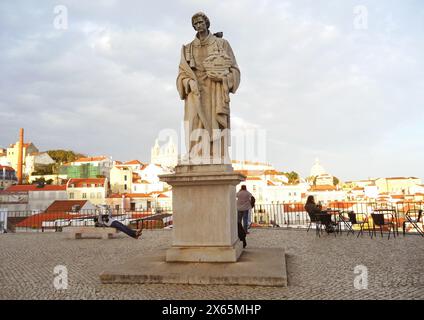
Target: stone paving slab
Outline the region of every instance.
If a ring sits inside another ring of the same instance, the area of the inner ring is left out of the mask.
[[[219,284],[230,285],[245,285],[268,286],[287,286],[287,279],[285,255],[282,248],[258,248],[254,249],[245,249],[237,262],[231,263],[199,263],[165,262],[166,253],[165,249],[149,255],[141,255],[130,259],[124,263],[108,268],[100,274],[101,283],[142,284],[190,284],[213,285]]]
[[[276,228],[268,229],[251,229],[247,239],[248,248],[262,248],[285,247],[288,287],[213,285],[159,284],[102,284],[99,277],[105,266],[119,264],[139,255],[147,255],[156,250],[167,250],[172,244],[172,230],[153,231],[144,230],[141,238],[136,240],[123,234],[118,234],[115,240],[94,239],[71,240],[65,238],[63,232],[0,234],[0,299],[94,299],[179,300],[231,300],[236,299],[285,300],[298,299],[385,300],[420,300],[424,299],[424,238],[413,235],[401,236],[396,239],[378,236],[371,239],[366,233],[361,237],[341,235],[324,235],[319,238],[314,233],[303,230],[288,230]],[[55,269],[58,265],[65,266],[67,270],[68,284],[67,289],[59,290],[54,287]],[[354,271],[359,266],[367,267],[368,287],[360,290],[354,288],[355,280],[360,274]]]

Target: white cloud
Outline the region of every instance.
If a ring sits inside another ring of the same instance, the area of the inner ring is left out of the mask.
[[[239,92],[231,97],[232,122],[233,128],[267,129],[267,159],[282,169],[308,174],[315,157],[319,157],[327,169],[342,178],[361,178],[365,176],[400,174],[402,170],[415,170],[417,175],[424,177],[423,167],[410,157],[403,157],[392,150],[419,149],[420,140],[415,137],[424,135],[422,123],[424,112],[422,105],[424,88],[423,44],[419,39],[424,13],[398,4],[388,4],[383,1],[365,1],[369,14],[369,30],[354,30],[352,26],[354,1],[261,1],[251,0],[216,2],[181,1],[169,2],[109,1],[82,4],[78,1],[66,1],[69,11],[69,30],[60,32],[52,28],[54,1],[18,3],[10,1],[0,3],[0,43],[2,72],[0,76],[0,114],[8,120],[0,129],[0,145],[7,145],[16,140],[18,127],[25,126],[27,134],[41,149],[65,147],[92,154],[110,154],[119,159],[141,158],[147,160],[154,138],[162,128],[179,128],[183,113],[183,103],[176,92],[175,85],[181,45],[190,42],[194,35],[190,20],[192,13],[202,10],[211,17],[211,31],[224,31],[224,37],[231,43],[241,69],[242,78]]]

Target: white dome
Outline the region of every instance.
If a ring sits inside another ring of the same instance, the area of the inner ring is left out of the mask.
[[[323,167],[319,164],[319,160],[318,157],[315,161],[315,163],[312,167],[310,172],[310,176],[319,176],[325,174],[326,174],[326,172]]]

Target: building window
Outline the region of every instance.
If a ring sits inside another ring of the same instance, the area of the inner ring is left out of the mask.
[[[74,199],[74,193],[69,193],[69,199]]]
[[[90,198],[93,199],[95,198],[95,193],[93,192],[91,193],[90,194]]]
[[[124,176],[124,181],[127,181],[127,175]]]
[[[115,205],[115,210],[119,210],[120,206],[119,205]]]
[[[124,190],[127,190],[127,184],[124,185]]]
[[[293,195],[296,196],[296,192],[294,192]]]
[[[102,196],[101,192],[99,192],[98,191],[97,196],[98,199],[102,198]]]
[[[86,193],[82,193],[82,199],[86,199],[87,198],[87,194]]]

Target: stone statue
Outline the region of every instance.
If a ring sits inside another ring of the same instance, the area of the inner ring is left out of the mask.
[[[211,34],[209,30],[210,22],[207,16],[200,11],[192,17],[192,25],[197,33],[194,40],[182,48],[180,65],[177,80],[177,88],[181,99],[185,101],[185,114],[184,119],[185,123],[186,145],[190,158],[199,157],[211,157],[223,159],[228,156],[228,147],[230,143],[230,122],[229,93],[235,93],[240,83],[240,71],[237,65],[235,57],[229,43],[222,37],[222,33]]]

